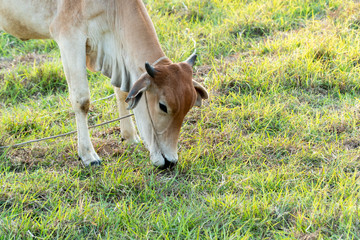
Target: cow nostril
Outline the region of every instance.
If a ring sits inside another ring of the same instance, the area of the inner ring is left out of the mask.
[[[176,165],[176,161],[174,164],[174,162],[170,162],[164,155],[162,155],[164,159],[165,163],[163,166],[159,166],[158,169],[163,170],[168,169],[172,170]]]

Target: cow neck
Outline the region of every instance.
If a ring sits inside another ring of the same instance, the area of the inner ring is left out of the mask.
[[[117,0],[109,7],[104,24],[110,23],[107,34],[103,34],[97,26],[101,26],[101,24],[97,24],[92,29],[96,32],[90,38],[88,42],[88,67],[96,71],[100,71],[111,79],[111,84],[116,87],[125,92],[129,92],[131,88],[138,78],[145,70],[144,65],[146,61],[152,62],[165,56],[160,44],[153,24],[142,0]]]
[[[164,56],[165,56],[160,44],[155,28],[147,11],[144,4],[141,0],[127,1],[122,0],[127,4],[121,4],[120,8],[122,18],[120,23],[119,29],[123,29],[121,31],[122,36],[125,40],[123,42],[123,46],[127,53],[132,57],[135,62],[136,66],[141,66],[141,68],[146,61],[152,62]]]

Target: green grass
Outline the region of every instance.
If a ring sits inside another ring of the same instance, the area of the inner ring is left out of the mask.
[[[203,83],[210,92],[210,99],[200,108],[193,108],[186,118],[180,136],[179,164],[174,170],[161,172],[152,167],[148,152],[143,145],[129,146],[121,143],[118,122],[91,131],[95,148],[104,161],[104,167],[85,170],[77,159],[76,135],[0,152],[0,239],[340,239],[360,239],[360,138],[359,88],[360,70],[360,3],[348,0],[319,0],[307,1],[273,0],[211,0],[207,1],[147,0],[146,4],[166,54],[175,61],[184,61],[194,49],[194,39],[199,56],[194,75],[195,80]],[[57,134],[76,129],[57,47],[53,41],[22,41],[1,32],[0,45],[0,145],[6,145]],[[92,103],[89,121],[94,124],[118,117],[115,99]],[[88,73],[93,101],[113,93],[109,80],[98,74]]]

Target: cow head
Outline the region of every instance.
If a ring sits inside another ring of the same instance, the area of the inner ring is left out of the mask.
[[[192,68],[196,59],[196,55],[194,54],[184,62],[174,64],[169,61],[160,62],[152,66],[148,63],[145,63],[146,72],[136,81],[129,93],[126,101],[129,105],[129,109],[134,109],[135,116],[139,132],[146,146],[150,152],[150,158],[153,164],[160,168],[165,168],[175,164],[178,160],[177,149],[177,144],[181,126],[185,116],[192,106],[200,106],[202,99],[208,99],[208,92],[199,84],[192,79]]]

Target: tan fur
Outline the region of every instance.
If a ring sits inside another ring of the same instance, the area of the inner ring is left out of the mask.
[[[56,1],[37,1],[31,0],[27,1],[23,0],[0,0],[0,28],[13,35],[21,39],[25,40],[32,39],[36,39],[51,38],[49,30],[49,23],[53,20],[57,5]]]

